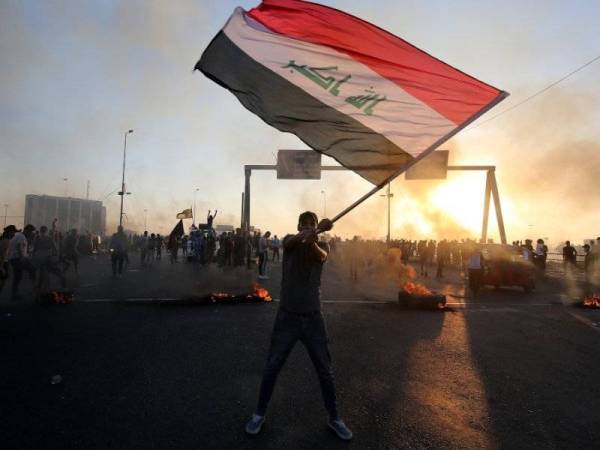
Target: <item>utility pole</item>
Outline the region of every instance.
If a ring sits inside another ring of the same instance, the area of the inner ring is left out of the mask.
[[[199,190],[199,188],[197,188],[194,190],[194,194],[193,199],[194,199],[192,215],[193,215],[193,225],[195,225],[196,211],[196,194]]]
[[[380,195],[380,197],[387,197],[387,237],[386,241],[388,246],[390,245],[391,239],[391,199],[394,195],[394,194],[390,192],[390,187],[391,183],[388,183],[387,188],[386,194]]]
[[[245,193],[243,191],[241,194],[241,218],[240,227],[243,231],[244,227],[244,220],[245,216],[244,209],[244,197]]]
[[[144,209],[144,231],[148,230],[147,229],[147,209]]]
[[[122,184],[121,191],[118,193],[121,197],[120,205],[120,209],[119,226],[123,227],[122,226],[123,220],[123,209],[124,195],[126,194],[125,189],[125,177],[126,159],[126,155],[127,135],[134,132],[133,128],[124,133],[124,145],[122,173]]]

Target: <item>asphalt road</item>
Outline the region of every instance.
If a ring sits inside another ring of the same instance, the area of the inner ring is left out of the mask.
[[[269,334],[278,304],[218,305],[200,306],[169,301],[217,290],[244,291],[252,282],[254,276],[243,271],[199,270],[188,264],[169,265],[164,261],[149,268],[139,268],[134,260],[122,279],[112,280],[106,258],[84,260],[80,276],[68,276],[77,293],[75,304],[41,306],[29,301],[10,303],[5,291],[0,299],[0,338],[3,345],[0,389],[2,448],[200,448],[204,449],[255,448],[355,448],[359,449],[428,448],[596,448],[600,438],[600,398],[599,311],[581,311],[569,305],[571,288],[557,279],[546,279],[532,296],[513,289],[488,290],[475,300],[464,294],[458,273],[451,273],[442,281],[426,280],[430,286],[452,295],[448,311],[440,312],[404,310],[393,304],[394,284],[373,286],[369,279],[350,280],[342,266],[333,261],[323,277],[323,310],[328,324],[341,412],[356,436],[351,443],[340,442],[327,428],[317,380],[305,350],[300,345],[294,350],[279,379],[262,434],[252,439],[242,429],[255,405],[261,373],[268,348]],[[267,285],[276,299],[280,268],[274,265]],[[22,292],[27,297],[29,286],[25,279]],[[60,383],[51,384],[53,376],[60,375]]]

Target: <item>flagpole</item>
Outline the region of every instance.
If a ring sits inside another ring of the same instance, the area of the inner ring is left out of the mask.
[[[334,223],[366,200],[379,191],[394,179],[403,173],[415,164],[424,158],[445,142],[479,118],[507,97],[510,96],[508,92],[502,91],[496,98],[495,100],[482,109],[468,120],[448,134],[440,138],[424,151],[418,159],[414,159],[408,164],[393,174],[357,200],[339,213],[330,220]]]

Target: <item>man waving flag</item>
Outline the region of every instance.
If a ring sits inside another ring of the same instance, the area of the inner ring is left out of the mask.
[[[332,157],[345,167],[354,171],[375,185],[382,186],[441,144],[504,98],[507,94],[454,68],[395,36],[369,23],[340,11],[320,5],[296,0],[268,0],[248,12],[238,8],[206,49],[196,67],[208,77],[231,91],[245,107],[279,130],[293,133],[315,150]]]
[[[329,416],[328,425],[341,439],[350,440],[353,434],[338,414],[336,392],[325,324],[320,309],[320,282],[322,266],[327,259],[328,246],[318,240],[318,233],[331,229],[335,221],[505,97],[505,93],[470,76],[421,51],[405,41],[371,24],[337,10],[316,4],[294,0],[268,0],[248,12],[238,8],[206,49],[196,67],[208,77],[231,91],[245,107],[279,130],[293,133],[315,150],[334,158],[345,167],[354,171],[375,185],[374,189],[331,220],[327,219],[318,222],[315,214],[308,211],[300,214],[297,235],[287,235],[283,242],[282,285],[279,311],[273,329],[269,353],[263,374],[258,404],[246,427],[247,434],[259,434],[266,419],[266,411],[280,370],[298,340],[305,345],[318,374],[324,401]]]

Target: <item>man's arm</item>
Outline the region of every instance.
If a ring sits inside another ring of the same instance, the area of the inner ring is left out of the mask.
[[[318,261],[322,263],[324,263],[326,260],[328,256],[328,252],[324,249],[316,242],[314,242],[311,246],[311,250],[313,255],[316,259]]]
[[[283,240],[283,246],[284,250],[289,250],[295,247],[304,241],[307,235],[307,234],[306,230],[295,235],[290,235],[286,236]]]
[[[295,235],[290,235],[283,239],[283,245],[284,251],[292,249],[301,243],[310,243],[310,254],[318,261],[322,263],[326,261],[328,253],[325,249],[318,245],[318,236],[316,230],[306,230],[308,231],[301,232]]]

